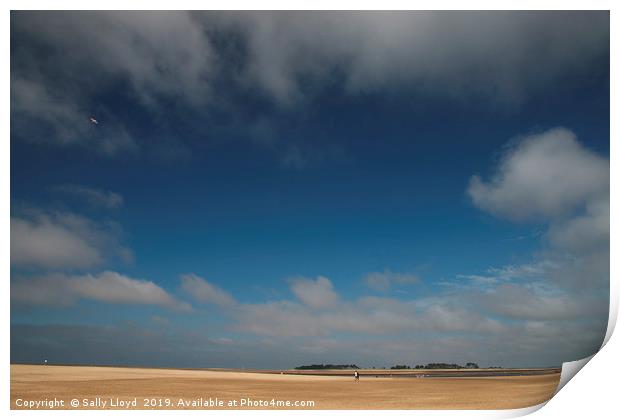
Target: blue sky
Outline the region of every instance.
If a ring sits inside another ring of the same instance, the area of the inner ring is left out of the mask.
[[[526,366],[554,365],[591,354],[605,332],[609,253],[609,31],[607,13],[443,13],[288,15],[262,13],[203,14],[143,13],[12,13],[11,53],[12,361],[131,363],[173,366],[290,367],[294,364],[351,362],[369,366],[440,361],[475,361],[483,365]]]

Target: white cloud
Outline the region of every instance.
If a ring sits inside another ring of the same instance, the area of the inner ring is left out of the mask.
[[[236,303],[235,299],[227,292],[215,285],[194,274],[188,274],[181,277],[182,283],[181,288],[188,293],[195,299],[200,302],[214,304],[222,306],[228,306],[235,305]]]
[[[64,306],[73,304],[80,300],[85,299],[114,304],[125,304],[156,305],[178,310],[190,310],[191,306],[176,299],[159,286],[151,281],[139,279],[134,279],[112,271],[106,271],[96,275],[76,275],[52,274],[38,277],[17,279],[11,283],[11,297],[14,302],[23,304],[36,305]]]
[[[485,309],[502,316],[533,321],[570,320],[578,322],[592,317],[602,319],[607,315],[606,298],[599,296],[593,296],[592,294],[570,293],[558,288],[548,289],[541,289],[526,285],[504,284],[488,293],[481,294],[477,299]]]
[[[33,265],[53,268],[64,267],[87,267],[101,263],[103,258],[99,250],[95,247],[90,245],[87,239],[59,224],[55,224],[49,220],[44,220],[37,222],[16,218],[11,218],[11,265]]]
[[[291,336],[304,337],[321,335],[327,332],[324,327],[313,315],[313,311],[309,308],[296,302],[286,301],[279,301],[277,302],[268,302],[256,304],[243,304],[238,307],[234,314],[236,321],[232,328],[240,331],[247,332],[260,336]]]
[[[489,182],[485,182],[478,176],[471,177],[468,193],[477,206],[496,215],[518,220],[534,218],[556,218],[573,212],[578,208],[591,201],[603,198],[609,194],[609,161],[584,148],[578,141],[574,133],[567,129],[557,128],[543,133],[526,137],[506,154]]]
[[[539,348],[542,342],[554,341],[571,348],[575,354],[586,355],[600,345],[606,327],[609,298],[609,160],[583,147],[571,131],[560,128],[523,138],[507,152],[488,182],[473,176],[467,192],[477,206],[498,216],[521,221],[538,219],[548,223],[548,230],[542,237],[542,249],[535,254],[531,263],[488,269],[485,275],[461,275],[457,277],[471,281],[465,285],[458,281],[444,283],[450,288],[468,292],[461,298],[478,305],[480,310],[494,316],[511,318],[524,327],[519,332],[530,349]],[[582,329],[585,324],[590,330],[583,333],[578,342],[569,343],[566,337],[540,338],[546,334],[551,337],[558,331],[575,336],[569,328]]]
[[[489,182],[484,182],[478,177],[472,177],[468,192],[474,203],[482,209],[502,217],[520,220],[535,218],[543,219],[550,225],[543,238],[546,246],[539,254],[539,261],[529,265],[543,271],[536,273],[528,272],[512,273],[509,279],[529,277],[533,274],[546,274],[546,279],[565,288],[598,290],[609,283],[609,256],[610,224],[609,195],[609,160],[583,147],[572,132],[566,129],[558,128],[537,135],[526,137],[507,153]]]
[[[299,302],[290,300],[270,301],[262,303],[237,303],[227,313],[236,322],[231,326],[236,330],[246,332],[261,336],[282,337],[309,337],[328,336],[338,333],[348,333],[370,335],[387,335],[395,333],[434,332],[463,332],[490,333],[500,331],[503,327],[498,321],[483,316],[463,303],[448,298],[420,299],[408,301],[382,297],[368,296],[353,300],[340,300],[328,278],[319,276],[316,280],[301,278],[290,280],[290,287]],[[225,292],[218,290],[217,295],[224,293],[227,297],[225,306],[231,306],[235,301]],[[207,285],[207,296],[212,296],[212,285]],[[204,281],[200,279],[191,279],[202,286]]]
[[[582,297],[568,296],[548,287],[504,285],[490,292],[444,294],[410,300],[368,296],[353,300],[341,300],[329,307],[312,307],[301,302],[285,300],[260,303],[238,303],[227,293],[196,276],[187,275],[187,281],[202,288],[206,284],[206,300],[215,303],[219,302],[224,315],[234,322],[225,328],[259,337],[235,339],[237,345],[248,344],[247,352],[237,347],[226,363],[237,363],[240,356],[246,363],[254,357],[263,358],[269,367],[281,367],[273,357],[275,349],[285,348],[294,353],[297,361],[308,362],[307,358],[344,358],[374,365],[396,361],[429,362],[441,359],[458,362],[472,360],[491,365],[554,365],[580,356],[584,357],[594,351],[604,332],[598,319],[606,316],[604,305],[595,300],[584,302]],[[110,303],[132,303],[157,305],[177,309],[190,309],[188,305],[172,297],[151,282],[130,279],[115,273],[103,273],[97,276],[75,276],[53,275],[35,279],[15,280],[11,291],[13,301],[35,305],[67,305],[81,299],[93,299]],[[224,345],[230,340],[211,339],[213,343]],[[200,340],[193,332],[188,338]]]
[[[55,185],[52,189],[58,192],[75,197],[88,203],[95,207],[102,207],[110,209],[120,208],[123,204],[123,198],[120,194],[110,191],[105,191],[98,189],[80,185],[72,184]]]
[[[312,307],[289,301],[279,301],[256,304],[241,304],[234,313],[236,320],[235,329],[259,335],[267,335],[276,337],[297,336],[328,336],[340,332],[368,335],[388,335],[396,333],[451,332],[491,333],[501,331],[502,326],[499,322],[481,315],[476,311],[448,299],[438,298],[430,301],[418,300],[407,301],[375,297],[366,297],[351,301],[342,301],[331,307]]]
[[[331,282],[327,277],[319,276],[314,280],[301,277],[291,279],[290,284],[291,290],[296,297],[303,303],[308,306],[314,308],[326,308],[337,304],[339,298],[337,293],[333,290],[333,286]]]
[[[587,203],[585,213],[569,219],[560,221],[552,225],[548,233],[547,237],[553,247],[576,254],[589,253],[594,251],[605,252],[609,252],[610,236],[610,206],[609,197],[604,198]]]
[[[407,285],[419,283],[419,278],[417,275],[408,273],[396,273],[389,270],[384,270],[384,272],[373,272],[366,275],[363,280],[366,285],[372,289],[384,292],[389,290],[394,285]]]
[[[125,260],[133,258],[130,250],[121,244],[118,237],[120,228],[115,223],[97,223],[85,217],[71,213],[55,212],[46,212],[31,209],[11,218],[11,262],[13,266],[57,269],[62,268],[85,268],[99,265],[109,256],[118,256]]]

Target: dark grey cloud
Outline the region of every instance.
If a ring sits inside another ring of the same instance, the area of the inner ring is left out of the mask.
[[[202,117],[215,110],[234,116],[240,104],[234,102],[232,92],[243,96],[260,94],[278,109],[301,108],[319,94],[336,88],[348,95],[409,90],[465,101],[482,99],[486,103],[519,104],[557,79],[587,71],[609,52],[609,13],[603,12],[270,12],[16,12],[12,13],[11,94],[13,132],[28,140],[63,145],[80,145],[107,155],[135,153],[145,145],[133,136],[125,113],[100,100],[111,88],[120,91],[165,127],[168,113],[183,106]],[[280,154],[283,165],[295,168],[304,167],[310,158],[303,147],[292,138],[282,145],[269,141],[265,146]],[[248,127],[261,126],[260,119],[234,122]],[[87,119],[94,112],[103,123],[93,127]],[[158,141],[150,137],[147,149],[157,149]],[[173,147],[164,140],[163,149]],[[277,133],[278,126],[267,129]]]
[[[64,146],[79,146],[107,156],[112,156],[124,153],[134,153],[140,148],[117,116],[106,110],[99,110],[97,117],[102,123],[94,126],[89,119],[95,106],[89,102],[86,91],[78,89],[74,92],[52,80],[47,80],[47,76],[38,76],[34,79],[28,79],[19,71],[12,71],[11,82],[11,105],[12,133],[31,142]]]
[[[188,12],[120,12],[104,11],[100,12],[16,12],[12,14],[12,36],[15,41],[12,51],[11,89],[11,103],[14,132],[31,141],[67,146],[76,145],[83,146],[105,155],[116,155],[136,152],[140,147],[128,128],[130,124],[125,114],[102,102],[98,97],[114,89],[129,87],[129,94],[140,106],[156,111],[160,99],[181,98],[185,103],[200,104],[207,98],[209,69],[211,65],[210,44],[201,27]],[[89,116],[95,116],[100,124],[94,125],[89,122]]]
[[[38,45],[39,49],[22,49],[18,46],[15,55],[17,62],[13,67],[15,75],[23,74],[35,77],[57,76],[61,78],[54,88],[66,83],[72,94],[78,94],[78,88],[87,88],[87,94],[94,94],[117,81],[127,82],[139,99],[147,105],[154,103],[158,96],[174,95],[198,103],[205,99],[208,88],[208,77],[212,62],[211,42],[203,31],[203,26],[191,13],[172,11],[167,12],[111,11],[53,12],[16,12],[12,14],[12,30],[15,36],[23,38],[30,48]]]
[[[426,11],[400,12],[274,12],[226,13],[218,16],[223,22],[232,22],[245,36],[249,45],[247,76],[276,99],[284,103],[294,102],[305,94],[303,85],[308,85],[308,80],[320,85],[333,83],[341,76],[349,93],[370,92],[408,86],[456,97],[473,94],[501,101],[518,102],[553,78],[588,66],[591,61],[608,50],[609,15],[605,13],[544,12],[440,12]]]

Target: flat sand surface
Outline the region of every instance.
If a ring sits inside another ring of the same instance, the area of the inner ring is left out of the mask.
[[[140,409],[283,409],[288,400],[290,405],[288,409],[496,409],[521,408],[539,404],[552,398],[561,374],[555,373],[519,376],[469,377],[426,377],[422,378],[398,376],[378,378],[363,370],[360,382],[355,382],[351,376],[306,375],[215,370],[196,370],[141,368],[22,365],[11,365],[11,409],[22,409],[24,404],[55,400],[64,402],[58,409],[72,409],[71,400],[78,400],[78,409],[115,409],[119,408]],[[314,406],[294,407],[295,402],[312,401]],[[217,399],[224,406],[212,407],[204,405]],[[48,409],[42,404],[39,408]]]

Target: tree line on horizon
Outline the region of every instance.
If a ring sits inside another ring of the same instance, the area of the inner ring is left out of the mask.
[[[420,364],[415,366],[413,369],[479,369],[479,364],[472,362],[468,362],[463,366],[453,363],[429,363],[425,365]],[[313,364],[309,365],[303,365],[293,368],[296,370],[310,370],[333,369],[361,369],[355,364]],[[408,365],[395,365],[388,368],[392,370],[401,370],[412,369],[412,367]],[[496,367],[490,367],[493,368],[501,368],[501,366]],[[371,369],[375,369],[374,365]],[[384,366],[382,369],[386,369]]]
[[[467,362],[464,367],[458,364],[450,363],[431,363],[424,365],[416,365],[414,369],[478,369],[479,367],[477,363],[471,362]]]
[[[352,364],[314,364],[310,365],[304,365],[293,368],[299,370],[308,370],[331,369],[359,369],[358,365]]]

